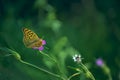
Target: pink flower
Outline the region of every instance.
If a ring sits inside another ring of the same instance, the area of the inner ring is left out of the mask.
[[[42,40],[42,46],[38,47],[34,47],[33,49],[37,49],[41,51],[44,50],[44,45],[46,45],[46,41],[44,40]]]
[[[104,63],[102,59],[100,58],[99,57],[96,61],[96,65],[101,67],[101,65],[102,67]]]

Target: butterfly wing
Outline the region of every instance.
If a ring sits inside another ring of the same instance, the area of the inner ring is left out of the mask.
[[[23,36],[23,41],[26,47],[31,48],[38,47],[42,46],[42,40],[38,38],[40,37],[37,36],[37,34],[30,30],[26,28],[24,28],[23,30],[24,38]]]
[[[30,48],[38,48],[42,46],[42,40],[40,38],[39,40],[33,43],[28,46]]]

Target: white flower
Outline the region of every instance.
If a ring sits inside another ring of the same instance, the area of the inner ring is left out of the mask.
[[[82,59],[80,54],[75,54],[73,57],[74,62],[81,62]]]

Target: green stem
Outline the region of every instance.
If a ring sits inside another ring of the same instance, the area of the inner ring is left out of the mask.
[[[69,80],[74,77],[80,74],[80,72],[76,73],[70,76],[67,80]]]
[[[108,74],[108,76],[109,80],[112,80],[112,78],[111,74]]]
[[[48,55],[41,51],[39,51],[41,54],[46,56],[52,60],[52,61],[56,63],[56,60],[52,58]]]
[[[84,64],[83,65],[81,61],[80,65],[89,78],[92,78],[90,79],[95,80],[94,76],[92,74],[87,68]]]
[[[45,52],[39,51],[41,54],[47,57],[53,61],[54,63],[55,61],[55,65],[56,64],[60,74],[62,74],[62,73],[59,66],[58,62],[53,58],[49,56],[50,55],[43,53]]]
[[[19,56],[19,52],[18,54],[17,52],[12,50],[8,48],[0,48],[0,50],[3,50],[10,53],[13,53],[8,55],[8,56],[11,55],[13,55],[16,59],[22,63],[35,68],[41,71],[51,75],[55,77],[59,78],[63,80],[67,80],[66,79],[58,75],[48,71],[37,66],[30,63],[26,62],[22,60],[20,54]],[[55,62],[57,62],[53,59],[48,55],[44,53],[41,53],[44,55],[48,57],[54,61]]]
[[[41,71],[49,74],[55,77],[60,78],[63,80],[65,79],[63,78],[62,77],[58,75],[48,71],[37,66],[30,63],[26,62],[22,60],[18,60],[24,64],[31,66]]]

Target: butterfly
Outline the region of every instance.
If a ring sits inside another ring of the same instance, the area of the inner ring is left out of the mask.
[[[42,46],[46,44],[46,41],[41,39],[41,38],[38,37],[36,33],[31,30],[27,28],[23,28],[23,41],[24,45],[28,48],[39,49],[39,50],[43,50],[44,47]]]

